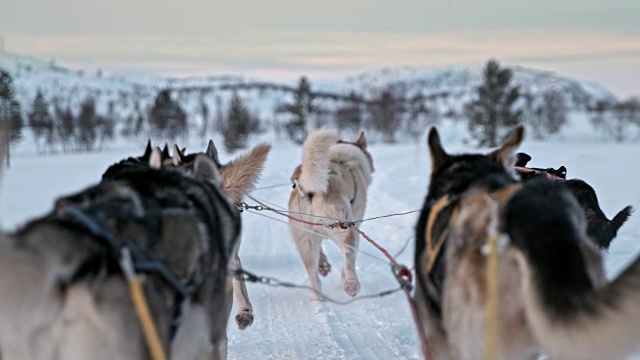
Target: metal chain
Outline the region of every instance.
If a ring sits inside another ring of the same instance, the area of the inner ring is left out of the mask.
[[[320,296],[322,300],[339,305],[348,305],[355,302],[367,299],[377,298],[387,296],[406,289],[402,286],[396,288],[383,291],[373,294],[364,295],[345,301],[336,300],[330,297],[323,292],[306,285],[302,285],[280,280],[274,277],[262,276],[257,275],[245,270],[236,270],[228,274],[242,280],[254,283],[275,287],[283,287],[297,289],[310,290]]]

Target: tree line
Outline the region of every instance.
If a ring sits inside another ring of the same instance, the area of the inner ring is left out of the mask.
[[[310,131],[325,124],[355,133],[360,129],[367,128],[375,140],[392,144],[400,138],[420,138],[428,126],[447,118],[466,122],[472,141],[479,146],[495,146],[512,126],[520,122],[526,123],[534,138],[541,139],[558,132],[566,125],[569,110],[565,96],[559,89],[550,88],[535,94],[524,92],[514,83],[512,71],[491,59],[484,68],[482,82],[460,110],[443,111],[442,107],[429,102],[429,98],[419,93],[410,95],[403,87],[391,84],[378,88],[366,89],[367,96],[355,92],[332,99],[333,103],[327,104],[325,93],[314,92],[309,80],[303,75],[295,88],[287,90],[291,95],[290,100],[281,102],[275,107],[270,123],[276,133],[285,136],[295,143],[302,143]],[[224,139],[224,147],[229,151],[245,148],[250,135],[265,131],[268,122],[251,111],[236,88],[225,105],[217,97],[214,112],[203,98],[195,111],[187,112],[173,89],[160,89],[146,108],[136,101],[134,110],[123,120],[112,102],[107,103],[107,110],[100,112],[95,98],[90,95],[73,108],[54,95],[49,101],[39,89],[32,103],[25,110],[16,99],[13,82],[8,72],[0,71],[0,126],[9,130],[11,144],[20,141],[23,127],[30,126],[38,150],[44,152],[99,150],[118,136],[136,138],[149,136],[171,140],[183,138],[196,131],[208,137],[212,131],[220,133]],[[588,109],[592,126],[606,137],[614,141],[640,140],[640,101],[633,99],[615,103],[601,102]],[[200,119],[199,128],[194,129],[192,116]]]

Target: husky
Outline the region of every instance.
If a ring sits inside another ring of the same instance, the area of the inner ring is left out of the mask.
[[[372,156],[367,149],[367,140],[363,131],[355,142],[342,141],[338,130],[323,128],[311,133],[303,145],[302,163],[295,169],[291,178],[294,186],[289,199],[288,208],[291,213],[311,214],[319,217],[300,215],[294,216],[303,220],[317,222],[320,218],[329,221],[352,221],[362,219],[365,211],[368,188],[371,182],[374,169]],[[290,230],[296,246],[301,256],[309,278],[313,300],[321,300],[321,285],[319,275],[326,276],[331,271],[331,266],[322,250],[322,240],[327,237],[337,243],[343,254],[342,287],[350,297],[355,297],[360,290],[360,283],[357,276],[355,266],[358,243],[358,233],[351,228],[309,226],[290,218]]]
[[[169,359],[222,359],[228,314],[222,310],[229,306],[224,291],[230,259],[237,250],[240,228],[240,216],[231,199],[222,189],[220,176],[214,163],[205,156],[196,157],[192,173],[161,168],[161,151],[157,149],[151,154],[149,166],[122,169],[111,177],[78,193],[60,198],[47,215],[29,222],[17,231],[0,235],[0,333],[0,356],[3,360],[20,359],[151,359],[129,290],[126,268],[145,273],[144,291],[162,347]]]
[[[204,155],[214,163],[219,170],[223,189],[232,199],[233,203],[237,205],[241,203],[244,197],[254,189],[264,168],[267,156],[271,148],[270,144],[262,143],[257,145],[247,153],[239,156],[228,163],[222,164],[219,159],[218,152],[212,140],[209,140],[208,145],[204,153],[184,154],[184,149],[180,150],[174,143],[170,166],[188,170],[194,168],[194,161],[200,156]],[[253,308],[249,298],[244,278],[237,275],[231,275],[227,283],[227,292],[230,305],[232,298],[235,298],[237,309],[235,320],[239,329],[243,330],[252,325],[254,318]],[[238,251],[235,251],[231,259],[230,269],[232,273],[240,274],[243,269]],[[228,307],[227,314],[231,313],[231,307]]]
[[[498,254],[498,313],[495,319],[499,330],[496,349],[500,359],[536,359],[541,353],[555,360],[586,359],[622,359],[640,347],[640,257],[610,283],[605,277],[602,254],[589,238],[582,208],[570,191],[560,183],[542,179],[520,182],[514,170],[516,151],[524,138],[524,127],[518,125],[501,146],[488,154],[449,155],[442,146],[437,130],[431,127],[428,136],[428,146],[431,156],[432,172],[424,207],[416,227],[416,243],[415,260],[417,281],[414,298],[420,326],[425,336],[422,340],[433,359],[476,359],[485,355],[487,317],[485,311],[488,301],[485,246],[489,238],[501,237],[503,243]]]
[[[527,154],[520,152],[517,156],[516,168],[524,181],[542,176],[555,180],[562,179],[563,183],[574,195],[583,209],[587,223],[587,232],[589,236],[601,250],[607,250],[621,227],[628,219],[633,211],[633,206],[627,206],[620,211],[610,220],[606,216],[600,207],[596,193],[592,186],[580,179],[566,179],[567,170],[563,165],[557,169],[549,168],[535,168],[525,167],[532,157]]]
[[[124,169],[130,167],[140,167],[144,168],[148,167],[150,162],[152,153],[154,149],[152,146],[151,140],[149,139],[146,146],[145,151],[142,156],[130,157],[110,166],[102,175],[102,179],[110,178],[115,174]],[[170,165],[172,162],[172,157],[169,151],[168,144],[166,143],[160,153],[160,162],[164,165]],[[186,148],[183,148],[182,152],[186,151]]]

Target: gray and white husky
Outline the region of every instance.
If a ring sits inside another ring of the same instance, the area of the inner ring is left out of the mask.
[[[501,147],[488,154],[449,155],[441,145],[437,130],[433,127],[428,134],[428,145],[431,155],[432,171],[428,194],[417,228],[416,255],[417,282],[415,300],[421,326],[425,335],[423,340],[433,359],[476,359],[485,357],[488,293],[486,272],[487,258],[484,253],[488,239],[497,235],[507,240],[498,256],[498,314],[496,318],[499,330],[497,348],[499,359],[532,359],[543,353],[554,360],[576,359],[622,359],[640,347],[640,258],[636,260],[612,282],[605,279],[602,256],[587,235],[584,214],[578,202],[569,190],[555,182],[540,180],[520,182],[513,171],[516,152],[523,139],[525,129],[519,125]],[[428,250],[441,239],[445,242],[435,256]],[[506,196],[495,195],[505,192]]]
[[[321,217],[294,215],[294,217],[317,223],[320,219],[330,222],[327,218],[351,221],[362,219],[365,211],[368,190],[374,169],[371,155],[367,149],[367,141],[363,131],[355,142],[343,142],[337,130],[324,128],[315,131],[304,141],[302,163],[296,169],[291,178],[295,186],[291,193],[288,205],[289,212],[311,214]],[[304,263],[309,279],[311,287],[317,291],[312,294],[313,299],[320,300],[321,285],[319,275],[326,276],[331,268],[321,246],[323,238],[330,238],[341,248],[344,260],[342,274],[343,290],[352,297],[357,295],[360,290],[360,285],[356,272],[355,264],[359,235],[354,229],[350,228],[311,226],[289,219],[290,229],[295,243]]]

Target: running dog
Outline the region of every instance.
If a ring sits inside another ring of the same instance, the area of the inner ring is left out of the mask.
[[[226,193],[230,195],[234,204],[238,205],[248,193],[254,189],[264,168],[267,157],[271,147],[268,143],[262,143],[257,145],[247,153],[239,156],[228,163],[222,165],[219,159],[218,152],[212,140],[210,140],[204,153],[184,154],[184,149],[180,150],[178,146],[174,144],[171,160],[171,166],[186,170],[192,169],[198,156],[204,155],[212,161],[220,171],[222,186]],[[226,312],[231,313],[231,301],[234,297],[237,305],[237,313],[235,317],[236,324],[241,331],[253,324],[254,318],[253,308],[249,298],[244,278],[238,275],[230,276],[227,286],[227,292],[229,299],[229,307]],[[239,255],[237,250],[231,259],[230,269],[231,273],[241,273],[243,269]]]
[[[292,176],[294,186],[288,204],[288,210],[294,213],[311,214],[315,216],[295,215],[302,220],[316,222],[320,219],[331,221],[352,221],[362,219],[365,211],[367,194],[374,170],[372,157],[367,148],[367,141],[363,131],[355,142],[342,141],[337,130],[322,128],[310,134],[303,145],[302,163],[295,170]],[[350,296],[355,297],[360,290],[360,284],[356,273],[355,264],[358,245],[358,233],[351,228],[309,226],[290,218],[290,230],[307,272],[313,292],[312,299],[321,300],[321,284],[319,275],[325,276],[331,271],[331,266],[322,250],[322,239],[328,238],[334,241],[342,250],[344,262],[341,276],[344,291]]]
[[[633,206],[627,206],[620,211],[610,220],[606,216],[600,207],[596,193],[592,186],[580,179],[569,179],[562,182],[574,195],[583,209],[587,223],[587,232],[589,236],[601,250],[607,250],[623,224],[627,221],[633,210]],[[563,166],[557,169],[549,168],[535,168],[525,167],[528,162],[532,159],[528,154],[520,152],[517,156],[516,168],[520,174],[523,180],[527,180],[543,176],[555,180],[566,180],[567,169]]]
[[[190,172],[194,170],[196,158],[204,156],[214,163],[221,177],[222,187],[236,205],[240,203],[246,194],[253,190],[264,168],[267,156],[271,148],[269,144],[263,143],[256,146],[247,153],[239,156],[228,163],[222,164],[219,159],[218,152],[213,141],[209,140],[207,149],[203,152],[184,155],[185,148],[181,150],[175,143],[173,147],[173,155],[169,154],[167,147],[161,152],[160,160],[161,166],[176,168],[183,171]],[[239,329],[243,330],[252,325],[254,318],[253,308],[248,295],[244,278],[238,274],[243,270],[237,250],[230,259],[230,271],[239,275],[229,276],[226,293],[229,298],[227,313],[231,313],[232,298],[236,298],[237,310],[235,320]],[[143,155],[136,158],[129,158],[111,166],[105,173],[102,178],[112,176],[120,171],[133,167],[145,166],[144,160],[149,158],[150,148],[150,142]]]
[[[192,173],[161,168],[161,151],[157,149],[151,154],[149,166],[124,168],[103,181],[80,192],[59,199],[50,213],[27,224],[16,232],[0,235],[0,319],[0,356],[3,360],[20,359],[98,359],[152,359],[129,290],[138,274],[146,273],[143,289],[161,346],[169,359],[224,359],[228,302],[225,291],[230,259],[237,250],[240,230],[240,216],[231,199],[223,190],[217,168],[206,156],[196,157]]]
[[[589,238],[584,215],[579,203],[568,189],[560,183],[540,179],[520,183],[514,169],[517,149],[523,140],[524,128],[518,125],[500,148],[486,155],[478,154],[450,155],[442,148],[437,130],[433,128],[429,131],[428,144],[431,156],[432,170],[428,192],[416,231],[415,261],[417,280],[414,298],[425,347],[433,359],[474,359],[483,357],[490,348],[486,347],[487,321],[496,322],[498,330],[496,349],[499,359],[536,359],[541,353],[558,360],[581,359],[622,359],[640,346],[640,258],[636,260],[611,283],[604,276],[602,255]],[[486,243],[500,237],[503,243],[498,252],[498,273],[494,278],[487,275]],[[490,319],[485,311],[492,295],[488,291],[489,279],[498,283],[497,315]]]

